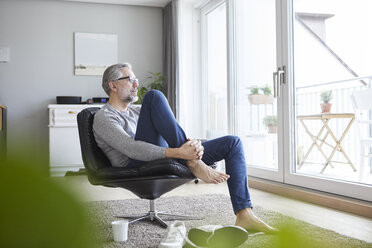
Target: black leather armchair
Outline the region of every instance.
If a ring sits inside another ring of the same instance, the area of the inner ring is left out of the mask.
[[[92,128],[94,116],[99,108],[95,107],[82,110],[77,117],[82,156],[89,182],[94,185],[100,185],[108,187],[120,187],[129,190],[141,198],[150,200],[150,211],[145,214],[137,216],[117,216],[115,217],[134,218],[129,223],[144,219],[157,220],[163,227],[167,228],[167,223],[159,217],[162,216],[175,219],[179,218],[184,219],[198,219],[193,217],[160,213],[155,210],[155,200],[165,193],[196,178],[187,167],[171,159],[162,159],[148,162],[136,168],[126,168],[112,167],[109,160],[97,145],[93,133]]]

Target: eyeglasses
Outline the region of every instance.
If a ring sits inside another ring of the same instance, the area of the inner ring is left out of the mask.
[[[136,83],[138,84],[139,81],[138,78],[135,78],[131,76],[127,76],[125,77],[121,77],[115,80],[116,81],[118,81],[124,79],[128,79],[129,82],[133,84]]]

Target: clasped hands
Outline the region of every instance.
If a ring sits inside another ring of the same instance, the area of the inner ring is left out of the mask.
[[[202,145],[200,140],[192,139],[187,139],[189,140],[180,147],[180,148],[183,154],[183,158],[186,160],[200,160],[202,157],[204,153],[204,148]]]

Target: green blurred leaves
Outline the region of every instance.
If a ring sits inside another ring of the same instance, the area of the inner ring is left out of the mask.
[[[62,187],[52,182],[51,179],[43,174],[39,170],[33,169],[40,167],[38,161],[34,160],[32,154],[24,151],[20,151],[20,157],[16,158],[11,158],[7,161],[1,163],[0,184],[0,195],[1,199],[0,212],[0,247],[13,248],[41,248],[45,247],[62,248],[78,248],[93,247],[94,230],[90,227],[88,218],[79,202]]]
[[[304,235],[304,233],[301,233],[297,226],[290,224],[283,225],[279,227],[280,233],[273,238],[272,242],[271,247],[280,248],[324,248],[328,247],[323,244],[318,242],[314,242],[311,238],[313,234],[309,232],[309,235]]]
[[[144,86],[140,87],[137,94],[138,96],[138,101],[134,103],[136,104],[142,104],[144,97],[148,91],[154,89],[163,92],[163,87],[164,75],[160,72],[155,73],[151,72],[150,71],[150,76],[148,76],[144,84],[147,85],[148,85],[148,87]]]

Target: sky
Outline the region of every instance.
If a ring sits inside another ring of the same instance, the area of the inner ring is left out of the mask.
[[[324,14],[334,14],[335,16],[326,20],[326,31],[327,39],[326,43],[347,64],[360,76],[372,76],[372,70],[372,1],[370,0],[294,0],[293,3],[295,12],[321,13]]]

